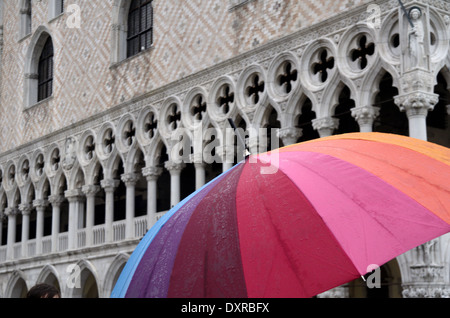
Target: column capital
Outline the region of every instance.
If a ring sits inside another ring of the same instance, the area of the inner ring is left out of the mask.
[[[395,104],[399,107],[401,111],[405,111],[408,117],[419,116],[427,116],[428,112],[432,110],[439,100],[439,95],[433,93],[429,93],[424,91],[415,91],[413,92],[395,96],[394,99]]]
[[[16,207],[7,207],[5,210],[5,215],[9,217],[11,216],[15,216],[19,214],[19,209]]]
[[[289,145],[294,144],[296,143],[298,138],[302,136],[302,134],[303,130],[301,128],[291,127],[286,127],[278,130],[277,135],[278,138],[280,138],[285,146]]]
[[[38,208],[44,208],[48,206],[49,202],[45,200],[41,199],[37,199],[33,201],[33,207],[40,209]]]
[[[100,183],[102,188],[106,191],[114,191],[114,189],[118,187],[120,183],[120,180],[110,179],[104,179],[103,181],[102,179]]]
[[[125,184],[127,186],[134,186],[137,182],[139,179],[138,175],[134,173],[126,173],[121,175],[121,179]]]
[[[356,120],[360,126],[363,125],[372,125],[374,120],[379,116],[380,109],[379,107],[371,106],[362,106],[360,107],[355,107],[351,109],[351,114]]]
[[[166,161],[164,165],[165,167],[171,174],[175,173],[181,173],[181,170],[185,167],[185,163],[181,162]]]
[[[28,215],[32,212],[31,211],[33,208],[32,204],[28,203],[21,203],[23,204],[19,204],[19,209],[22,215]]]
[[[73,189],[71,190],[67,190],[64,192],[65,196],[68,200],[70,202],[74,202],[81,201],[82,197],[83,199],[83,194],[81,190],[79,189]]]
[[[339,119],[335,118],[331,117],[325,117],[312,120],[312,125],[314,129],[318,131],[321,137],[330,136],[332,135],[333,131],[339,127]]]
[[[52,205],[53,206],[59,206],[64,202],[65,198],[63,195],[50,195],[48,198],[48,203],[49,201]]]
[[[100,190],[100,186],[94,185],[84,185],[81,190],[87,197],[91,197],[98,193]]]
[[[156,180],[158,179],[162,172],[162,168],[158,167],[153,167],[146,167],[142,168],[142,173],[147,179],[147,181]]]

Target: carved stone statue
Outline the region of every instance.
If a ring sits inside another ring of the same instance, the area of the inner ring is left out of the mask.
[[[62,163],[65,170],[70,170],[73,166],[76,160],[76,151],[75,147],[76,143],[75,139],[71,137],[70,137],[66,139],[65,146],[65,156]]]
[[[408,55],[409,57],[407,65],[407,69],[412,69],[417,67],[422,68],[427,68],[427,59],[425,50],[424,37],[425,36],[424,25],[422,19],[422,12],[420,8],[416,7],[412,7],[409,11],[408,15],[413,25],[414,26],[408,25]]]

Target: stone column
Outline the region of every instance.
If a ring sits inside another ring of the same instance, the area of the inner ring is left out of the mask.
[[[16,216],[19,212],[18,208],[13,207],[9,207],[5,209],[5,214],[8,218],[8,223],[7,244],[7,259],[10,260],[14,259],[14,248],[16,233]]]
[[[60,228],[60,208],[65,199],[65,197],[61,195],[53,195],[49,196],[48,200],[52,205],[52,244],[52,251],[53,253],[58,251],[59,249],[59,243],[58,239]]]
[[[3,228],[3,224],[5,216],[4,211],[1,211],[0,209],[0,246],[2,246],[2,242]]]
[[[147,227],[150,228],[156,222],[157,204],[157,181],[162,172],[162,168],[154,167],[146,167],[142,169],[142,174],[146,177],[147,183]]]
[[[224,173],[226,171],[233,167],[234,161],[234,149],[233,145],[227,145],[225,146],[221,145],[216,148],[217,154],[222,160],[222,169]]]
[[[69,215],[68,238],[68,248],[69,250],[77,248],[77,241],[79,218],[79,202],[83,199],[83,195],[80,189],[69,190],[65,191],[65,196],[69,202]]]
[[[100,187],[95,185],[86,185],[82,187],[82,191],[86,197],[86,246],[88,247],[93,245],[93,230],[95,215],[95,195],[100,191]]]
[[[299,139],[302,135],[302,129],[293,127],[289,127],[285,128],[282,128],[278,130],[278,132],[277,137],[281,139],[283,142],[284,146],[292,145],[293,144],[297,143],[298,137]]]
[[[419,92],[413,92],[408,94],[400,95],[396,96],[394,100],[399,107],[401,111],[405,111],[408,118],[409,124],[409,136],[415,138],[427,141],[427,133],[426,118],[429,111],[433,110],[438,101],[439,97],[438,95],[433,93]]]
[[[21,237],[22,253],[22,257],[26,258],[28,255],[28,246],[29,234],[30,214],[32,209],[32,205],[28,203],[24,203],[19,205],[19,211],[21,212],[22,216],[22,233]]]
[[[400,94],[394,97],[394,101],[401,111],[405,111],[409,122],[409,136],[415,138],[427,141],[427,135],[426,118],[429,110],[433,110],[439,99],[438,95],[434,93],[434,86],[435,76],[433,72],[429,70],[415,68],[404,73],[400,82]]]
[[[380,108],[379,107],[369,106],[363,106],[361,107],[356,107],[351,109],[351,113],[352,115],[358,123],[360,127],[360,132],[372,132],[373,130],[373,123],[375,119],[379,116],[379,112]]]
[[[166,161],[168,162],[165,162],[165,168],[170,172],[171,178],[171,208],[178,204],[180,200],[180,178],[181,172],[185,165],[184,163],[178,163],[170,161]]]
[[[44,218],[45,208],[47,207],[48,203],[47,201],[41,199],[39,200],[35,200],[33,201],[33,205],[36,209],[37,220],[36,225],[36,254],[38,255],[42,254],[42,241],[44,230]]]
[[[339,119],[331,117],[326,117],[322,118],[316,119],[312,121],[312,125],[315,130],[317,130],[321,138],[331,136],[335,130],[339,127]]]
[[[114,208],[114,194],[115,188],[119,187],[120,180],[106,179],[101,181],[101,186],[105,192],[105,243],[109,243],[113,241],[113,230]]]
[[[194,162],[196,178],[195,180],[196,184],[196,190],[200,189],[205,183],[205,163],[201,162],[197,162],[195,164]]]
[[[205,164],[203,161],[201,152],[196,154],[192,154],[190,157],[190,161],[194,163],[195,171],[195,178],[196,190],[202,187],[205,183]]]
[[[128,173],[121,175],[121,180],[125,183],[126,187],[126,216],[125,239],[131,239],[135,237],[134,223],[135,211],[135,186],[138,180],[138,176],[134,173]]]

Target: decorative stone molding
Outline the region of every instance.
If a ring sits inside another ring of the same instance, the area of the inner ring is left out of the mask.
[[[428,282],[436,282],[443,281],[444,275],[444,266],[438,265],[412,265],[411,267],[410,265],[411,276],[415,281]]]
[[[48,201],[52,204],[53,207],[58,207],[67,199],[63,196],[61,195],[51,195],[48,197]]]
[[[329,290],[320,294],[317,295],[318,298],[348,298],[349,296],[348,286],[347,285],[343,285]]]
[[[18,208],[14,207],[9,207],[5,209],[5,212],[4,212],[7,217],[14,216],[18,215],[20,212],[20,210]]]
[[[418,116],[426,116],[429,111],[433,110],[439,99],[439,95],[431,93],[417,91],[415,92],[409,93],[402,95],[398,95],[394,97],[394,101],[399,107],[401,111],[406,111],[407,117]]]
[[[280,138],[285,146],[293,144],[295,144],[297,141],[302,135],[302,129],[293,127],[290,127],[286,128],[282,128],[277,131],[278,138]]]
[[[131,146],[135,144],[136,136],[136,129],[134,116],[129,113],[125,113],[120,119],[116,130],[117,134],[115,139],[118,150],[122,153],[128,152],[131,148]]]
[[[172,174],[180,174],[182,170],[185,166],[185,163],[180,162],[167,161],[164,165],[167,170]]]
[[[76,150],[76,139],[72,137],[70,137],[66,139],[65,146],[65,150],[64,157],[62,161],[62,165],[64,169],[64,170],[68,170],[72,169],[72,168],[75,163],[77,159]]]
[[[402,296],[405,298],[450,298],[450,288],[446,288],[445,286],[431,286],[433,287],[425,286],[412,286],[407,284],[402,286],[403,287]]]
[[[163,170],[159,167],[144,167],[146,168],[142,168],[142,173],[145,178],[146,176],[147,181],[157,180],[161,174]]]
[[[101,183],[101,187],[105,190],[105,192],[111,191],[115,191],[113,190],[118,187],[120,183],[120,180],[108,179],[103,179],[105,180],[101,180],[100,185]]]
[[[279,102],[287,99],[300,83],[299,69],[299,62],[296,56],[291,52],[283,52],[273,59],[268,70],[268,78],[273,80],[268,81],[267,89],[270,97],[275,101]]]
[[[133,173],[127,173],[121,175],[121,179],[125,184],[127,187],[130,186],[135,186],[137,182],[139,179],[137,174]]]
[[[33,205],[32,205],[29,203],[23,203],[19,205],[19,211],[20,211],[22,215],[30,215],[32,208],[33,210]]]
[[[236,108],[236,91],[235,84],[231,76],[223,76],[217,79],[216,79],[210,89],[209,95],[208,106],[208,113],[211,119],[218,121],[223,121],[230,117],[228,116],[234,113]]]
[[[84,198],[83,194],[80,189],[73,189],[71,190],[66,190],[64,194],[68,201],[71,202],[75,202],[80,201]]]
[[[356,107],[351,109],[351,114],[355,119],[361,127],[361,131],[363,131],[363,127],[371,128],[375,119],[379,116],[380,107],[368,106],[363,106],[361,107]]]
[[[100,186],[94,185],[84,185],[81,190],[86,196],[87,197],[91,197],[96,195],[100,190]]]
[[[312,123],[313,128],[318,131],[321,137],[330,136],[334,133],[332,132],[339,127],[339,119],[331,117],[323,117],[325,118],[321,118],[313,120]]]
[[[37,199],[33,201],[33,207],[35,207],[37,209],[42,209],[47,207],[49,203],[47,200],[41,199]]]

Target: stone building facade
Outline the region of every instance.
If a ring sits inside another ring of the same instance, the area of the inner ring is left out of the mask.
[[[303,0],[163,0],[65,0],[2,0],[0,6],[0,297],[23,297],[31,286],[39,282],[55,284],[65,297],[109,297],[120,272],[139,240],[161,215],[190,193],[232,166],[239,158],[237,143],[227,120],[231,118],[241,128],[252,151],[259,151],[276,144],[285,145],[338,133],[357,131],[377,131],[408,135],[450,147],[450,53],[450,2],[443,0],[403,1],[405,10],[394,0]],[[443,236],[400,256],[381,268],[382,287],[370,290],[358,280],[324,293],[320,297],[448,297],[450,293],[449,236]],[[419,17],[411,14],[415,6]]]

